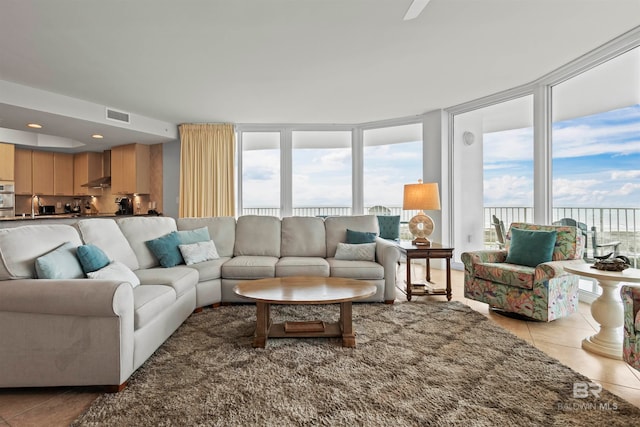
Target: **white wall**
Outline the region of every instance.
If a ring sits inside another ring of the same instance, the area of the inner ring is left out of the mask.
[[[179,210],[178,198],[179,196],[180,169],[180,140],[175,141],[163,144],[163,215],[178,218]]]

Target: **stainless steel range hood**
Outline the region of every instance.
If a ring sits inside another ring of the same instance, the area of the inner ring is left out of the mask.
[[[103,176],[99,178],[90,181],[86,183],[81,185],[81,187],[96,188],[109,188],[111,185],[111,150],[106,150],[102,153],[103,159]]]

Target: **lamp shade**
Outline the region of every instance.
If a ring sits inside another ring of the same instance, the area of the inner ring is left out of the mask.
[[[420,181],[416,184],[405,184],[404,187],[403,210],[441,210],[438,183],[422,183]]]

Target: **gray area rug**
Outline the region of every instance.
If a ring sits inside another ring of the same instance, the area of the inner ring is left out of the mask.
[[[639,425],[640,409],[604,390],[596,397],[592,392],[598,389],[586,377],[561,364],[459,302],[404,302],[392,305],[376,304],[354,304],[354,325],[357,332],[357,349],[342,348],[339,339],[271,339],[264,350],[251,347],[255,318],[255,305],[227,306],[192,315],[179,329],[132,377],[127,388],[119,394],[103,394],[72,425],[136,425],[297,426],[301,425],[432,426],[536,426]],[[309,319],[338,320],[338,305],[321,306],[273,306],[272,315],[276,321]]]

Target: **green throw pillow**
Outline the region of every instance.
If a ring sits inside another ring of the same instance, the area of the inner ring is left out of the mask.
[[[76,247],[71,242],[67,242],[47,254],[37,258],[35,262],[35,268],[39,279],[76,279],[85,277],[80,264],[76,255]]]
[[[148,241],[145,242],[147,246],[159,261],[162,266],[168,268],[184,263],[183,258],[178,247],[178,245],[182,244],[179,234],[174,231],[159,238]]]
[[[551,261],[557,237],[557,231],[529,230],[524,230],[513,228],[511,230],[511,240],[506,260],[507,263],[536,267],[538,264]]]
[[[180,240],[180,244],[186,245],[201,242],[206,242],[212,240],[210,236],[208,228],[206,226],[201,228],[190,230],[182,230],[177,232]]]
[[[90,244],[78,246],[76,253],[85,274],[99,270],[110,264],[110,260],[106,254],[97,246]]]
[[[399,239],[400,227],[400,216],[398,215],[394,216],[390,215],[378,215],[377,218],[379,226],[380,232],[380,237],[384,239],[396,240]]]
[[[347,229],[346,243],[353,244],[374,243],[377,235],[377,234],[373,232],[361,232]]]

